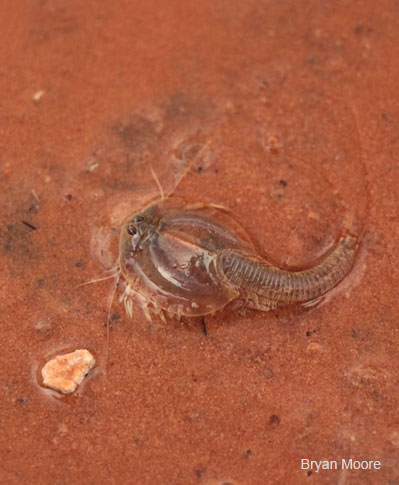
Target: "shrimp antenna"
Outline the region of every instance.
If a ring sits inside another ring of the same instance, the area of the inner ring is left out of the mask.
[[[173,188],[168,194],[168,196],[172,194],[178,187],[186,175],[198,158],[200,158],[203,153],[211,144],[215,139],[216,137],[216,133],[215,135],[211,137],[200,147],[198,151],[194,156],[188,163],[187,166],[178,177],[175,183]]]
[[[171,195],[177,188],[195,162],[211,144],[215,140],[216,134],[210,138],[200,147],[198,151],[194,156],[188,163],[186,167],[178,177],[174,184],[173,188],[169,190],[167,194],[165,192],[155,171],[151,162],[150,165],[150,170],[153,177],[160,193],[161,199],[162,200]]]
[[[362,225],[360,237],[362,237],[366,230],[367,222],[370,212],[370,190],[369,173],[364,158],[364,153],[361,133],[360,128],[358,112],[355,104],[350,98],[348,102],[351,108],[351,112],[356,126],[356,131],[358,142],[360,149],[360,156],[359,158],[364,180],[365,202],[363,212],[364,221]]]
[[[117,289],[120,281],[121,273],[119,267],[115,267],[117,268],[112,268],[112,272],[116,270],[116,273],[109,275],[105,277],[91,280],[82,284],[78,285],[75,289],[91,284],[111,279],[115,279],[115,282],[110,301],[107,312],[106,331],[106,356],[105,365],[106,373],[108,365],[109,355],[110,328],[110,323],[111,313],[112,307]]]
[[[160,182],[158,177],[152,166],[152,164],[150,164],[150,167],[151,173],[156,183],[159,190],[161,196],[161,200],[164,200],[165,198],[165,193]]]
[[[112,274],[105,277],[94,279],[90,280],[79,285],[75,287],[75,289],[91,284],[103,281],[117,277],[119,273],[119,269],[116,273],[117,274]]]

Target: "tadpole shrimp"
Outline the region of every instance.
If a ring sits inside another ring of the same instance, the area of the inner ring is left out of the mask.
[[[191,204],[172,197],[155,202],[127,218],[121,229],[119,248],[119,269],[127,285],[122,296],[128,315],[132,312],[132,297],[140,301],[148,318],[151,312],[165,320],[164,313],[173,316],[204,316],[218,311],[234,300],[239,299],[241,304],[255,310],[266,311],[293,304],[308,304],[323,296],[340,282],[348,273],[354,264],[357,247],[357,238],[349,234],[342,236],[333,249],[312,267],[299,271],[290,271],[275,267],[260,256],[243,228],[219,207],[205,204]]]

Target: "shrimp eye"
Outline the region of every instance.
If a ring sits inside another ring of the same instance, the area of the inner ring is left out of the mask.
[[[137,230],[135,226],[131,224],[131,225],[128,226],[127,231],[130,235],[135,236],[133,235],[137,234]]]
[[[142,216],[136,216],[135,221],[136,223],[140,223],[144,221],[144,217]]]

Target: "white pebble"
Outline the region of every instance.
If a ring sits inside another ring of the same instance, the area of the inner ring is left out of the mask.
[[[44,385],[48,387],[64,394],[68,394],[74,392],[87,374],[95,365],[95,360],[92,354],[87,350],[74,350],[76,351],[66,354],[57,356],[45,364],[41,371]]]

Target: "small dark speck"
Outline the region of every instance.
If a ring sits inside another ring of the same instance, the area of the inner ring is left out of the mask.
[[[39,278],[41,279],[39,279],[36,281],[37,285],[39,288],[43,288],[46,284],[46,283],[45,279]]]
[[[306,331],[306,336],[309,337],[311,335],[310,331]]]
[[[359,24],[355,26],[354,31],[355,34],[358,35],[367,34],[365,35],[372,33],[372,28],[368,27],[367,25]]]
[[[204,170],[202,166],[200,166],[197,168],[197,172],[199,173],[202,173]]]
[[[206,338],[207,334],[207,330],[205,317],[201,317],[201,325],[203,334]]]
[[[21,397],[16,399],[16,403],[22,405],[26,405],[28,402],[28,398],[26,397]]]
[[[132,444],[137,445],[135,446],[140,446],[142,441],[138,436],[133,436],[131,440]]]
[[[280,424],[280,419],[278,415],[271,415],[269,419],[269,424],[273,426],[276,426]]]
[[[307,476],[311,476],[312,475],[312,471],[310,470],[308,471],[307,472]]]
[[[362,24],[358,24],[354,29],[354,31],[356,34],[360,34],[364,32],[364,26]]]
[[[382,112],[381,117],[383,120],[388,122],[391,121],[389,116],[385,113],[383,113]]]
[[[22,220],[22,223],[26,226],[32,230],[36,230],[37,228],[33,225],[26,221]]]
[[[381,395],[378,391],[374,390],[371,394],[371,396],[374,398],[372,399],[379,400],[381,399]]]
[[[319,57],[316,55],[309,55],[307,59],[307,61],[309,65],[316,65],[320,64],[320,57]]]
[[[80,268],[84,266],[84,261],[80,260],[79,261],[75,263],[75,267],[76,267]]]
[[[252,455],[253,455],[253,453],[251,449],[247,449],[245,453],[245,457],[248,458]]]
[[[120,319],[120,314],[118,313],[113,313],[110,317],[110,322],[114,322]]]
[[[194,474],[195,474],[197,478],[201,478],[206,472],[207,469],[204,467],[200,468],[194,470]]]
[[[285,187],[289,184],[288,183],[285,179],[281,179],[280,182],[280,184],[284,187]]]
[[[357,330],[353,329],[351,334],[352,338],[357,338],[359,335]]]
[[[68,193],[66,195],[65,193],[65,198],[66,200],[71,201],[72,199],[72,194]]]
[[[214,168],[216,169],[214,170],[217,175],[219,173],[219,169],[218,168]]]

